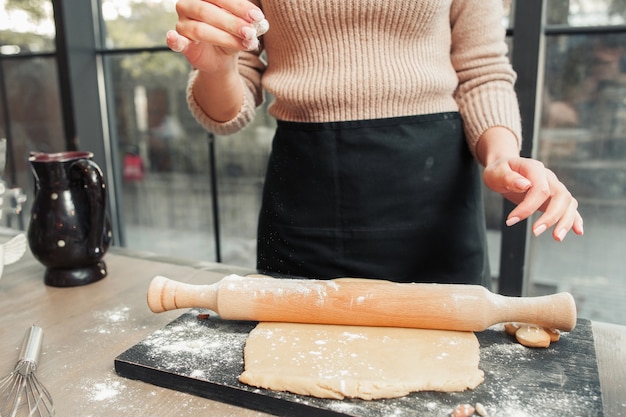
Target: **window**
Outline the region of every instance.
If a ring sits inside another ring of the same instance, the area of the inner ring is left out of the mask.
[[[581,316],[626,324],[626,310],[620,297],[626,290],[623,273],[626,267],[626,259],[623,255],[626,245],[622,237],[626,231],[626,61],[626,33],[608,33],[586,34],[556,35],[547,37],[544,96],[538,155],[567,185],[579,201],[579,209],[585,220],[585,234],[583,238],[569,237],[561,245],[551,241],[548,236],[532,240],[530,250],[530,274],[535,284],[573,293]]]

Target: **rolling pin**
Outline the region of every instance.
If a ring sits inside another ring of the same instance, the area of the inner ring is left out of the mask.
[[[495,324],[506,322],[530,323],[548,328],[569,331],[575,327],[577,314],[574,300],[571,294],[565,293],[534,297],[509,297],[495,294],[480,285],[404,283],[376,280],[354,279],[319,280],[262,278],[230,275],[211,285],[194,285],[179,282],[157,275],[150,284],[147,296],[148,306],[154,313],[183,308],[200,308],[212,310],[225,320],[236,320],[399,327],[467,331],[482,331]]]

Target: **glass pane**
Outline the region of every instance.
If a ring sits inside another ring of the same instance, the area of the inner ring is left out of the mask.
[[[482,187],[486,221],[489,256],[491,274],[495,279],[493,283],[493,290],[497,293],[497,277],[499,276],[501,252],[502,228],[504,223],[503,210],[503,197],[499,194],[492,191],[486,187],[483,182]],[[506,40],[509,51],[509,59],[512,52],[512,38],[508,36]]]
[[[23,53],[49,52],[54,50],[55,29],[52,5],[50,0],[40,0],[27,2],[12,0],[0,0],[0,55],[13,55]]]
[[[252,124],[244,130],[236,134],[226,137],[218,137],[216,143],[217,153],[220,202],[220,222],[222,230],[223,242],[222,254],[225,263],[252,268],[256,268],[256,244],[258,216],[261,205],[261,198],[267,162],[269,157],[275,124],[274,119],[268,116],[264,109],[258,109],[256,118]]]
[[[626,292],[626,282],[623,278],[623,272],[626,268],[626,242],[623,238],[626,234],[626,100],[626,34],[607,34],[551,37],[547,39],[547,60],[539,154],[541,159],[559,175],[579,201],[581,212],[585,220],[585,233],[583,237],[570,236],[561,244],[553,242],[549,236],[532,239],[531,274],[535,282],[547,284],[559,289],[571,291],[575,297],[582,317],[622,324],[626,324],[626,308],[621,296]]]
[[[623,0],[547,0],[547,24],[552,25],[589,26],[620,25],[626,23],[626,2]]]
[[[514,24],[514,16],[515,0],[503,0],[504,16],[504,26],[507,28],[512,28]]]
[[[211,244],[213,231],[210,216],[210,194],[207,170],[208,149],[206,138],[187,128],[191,124],[184,100],[184,89],[188,68],[181,58],[171,53],[143,53],[116,56],[106,60],[111,77],[108,97],[114,108],[113,137],[118,141],[120,176],[123,180],[122,195],[123,211],[121,215],[126,237],[126,245],[135,249],[145,250],[161,254],[207,259],[212,255],[206,246]],[[203,250],[202,256],[191,252],[196,249]]]
[[[168,30],[174,28],[176,21],[175,4],[177,0],[102,0],[102,16],[104,23],[105,43],[104,47],[108,49],[165,46],[165,35]]]
[[[3,85],[0,91],[3,95],[2,101],[8,103],[0,119],[0,138],[7,138],[6,156],[7,160],[3,178],[9,187],[19,187],[29,196],[21,213],[30,213],[33,186],[32,175],[27,160],[31,151],[54,152],[63,151],[65,145],[57,79],[56,63],[54,59],[44,58],[22,58],[20,59],[7,59],[0,63],[2,65]],[[23,224],[17,224],[8,216],[1,225],[22,228]]]
[[[185,98],[185,89],[189,67],[181,56],[168,51],[117,56],[106,60],[114,79],[111,87],[116,121],[114,130],[120,154],[123,201],[123,221],[128,247],[165,255],[212,261],[216,260],[216,250],[211,173],[211,152],[214,151],[218,198],[222,261],[228,264],[254,268],[256,257],[256,226],[266,161],[268,157],[273,129],[265,126],[273,122],[265,118],[262,111],[250,127],[236,135],[215,138],[212,150],[207,132],[197,124],[189,112]]]

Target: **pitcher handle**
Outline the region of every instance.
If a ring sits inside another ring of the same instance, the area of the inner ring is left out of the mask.
[[[92,161],[87,159],[81,159],[72,163],[69,171],[73,176],[76,175],[84,182],[89,201],[90,223],[92,226],[88,236],[88,248],[93,249],[93,253],[89,253],[91,257],[98,259],[102,257],[105,251],[103,242],[104,238],[104,228],[106,216],[106,189],[102,172],[98,165]],[[97,207],[102,207],[102,213]]]

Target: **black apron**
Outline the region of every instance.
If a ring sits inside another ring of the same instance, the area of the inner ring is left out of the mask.
[[[491,287],[479,166],[469,152],[459,113],[447,113],[371,120],[324,123],[300,123],[279,121],[269,161],[258,228],[257,269],[261,273],[277,276],[325,279],[340,277],[376,278],[402,282],[470,283]]]

